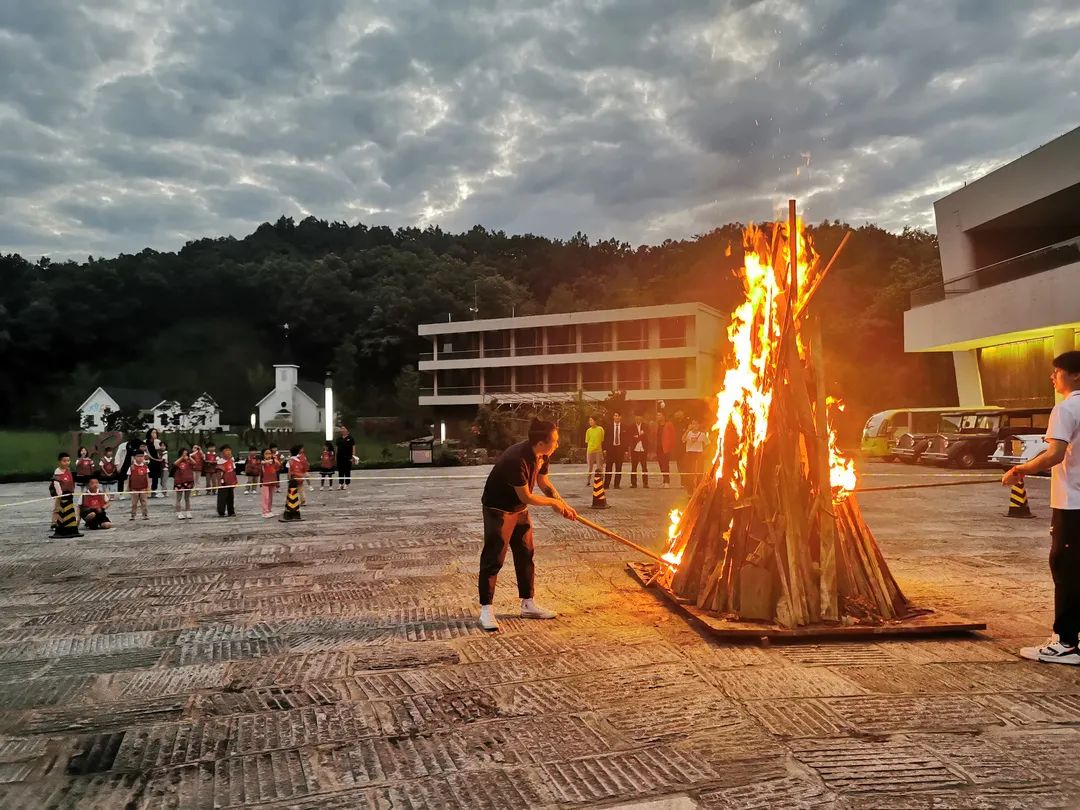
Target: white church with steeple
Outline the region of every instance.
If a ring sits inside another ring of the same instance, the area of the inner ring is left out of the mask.
[[[324,422],[325,387],[321,384],[299,379],[299,366],[294,362],[289,342],[288,324],[284,324],[285,339],[281,362],[274,366],[275,387],[257,403],[258,426],[264,429],[278,429],[299,432],[323,432]]]

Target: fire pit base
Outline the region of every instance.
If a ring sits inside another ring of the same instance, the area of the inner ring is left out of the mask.
[[[659,593],[689,622],[719,639],[734,640],[759,640],[764,643],[773,640],[791,640],[795,641],[893,636],[922,636],[967,633],[986,629],[986,624],[948,613],[932,611],[901,620],[887,622],[877,625],[845,625],[832,623],[788,628],[764,622],[730,620],[679,598],[668,590],[652,582],[655,564],[627,563],[627,571],[644,587]]]

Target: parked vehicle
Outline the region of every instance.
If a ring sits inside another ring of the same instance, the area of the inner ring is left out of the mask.
[[[991,458],[1000,442],[1019,435],[1029,435],[1040,430],[1045,431],[1052,408],[1046,407],[1005,409],[997,413],[968,413],[961,415],[959,430],[939,433],[930,438],[929,446],[921,453],[921,460],[926,463],[967,469],[994,464]]]
[[[1009,469],[1014,466],[1030,461],[1048,448],[1044,432],[1028,433],[1016,435],[999,440],[990,461],[1003,469]],[[1048,475],[1049,471],[1038,475]]]
[[[942,415],[954,413],[958,410],[958,406],[891,409],[875,413],[866,421],[861,438],[861,451],[865,458],[877,458],[890,462],[897,459],[894,447],[900,438],[906,434],[917,436],[925,436],[949,428],[941,423]],[[999,411],[1001,407],[990,406],[978,409],[984,412]],[[910,452],[901,457],[910,459]]]

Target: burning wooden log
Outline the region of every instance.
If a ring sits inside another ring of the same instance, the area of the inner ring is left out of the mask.
[[[743,620],[761,620],[792,628],[824,622],[877,623],[914,614],[892,576],[852,493],[855,486],[854,465],[838,452],[830,411],[841,406],[825,393],[820,332],[816,319],[807,316],[807,306],[832,262],[822,270],[806,234],[797,226],[792,200],[787,223],[774,223],[770,232],[752,226],[745,231],[744,301],[733,311],[728,329],[733,355],[717,400],[717,452],[709,472],[695,490],[684,514],[673,512],[668,552],[663,557],[672,564],[659,578],[674,594],[702,608]]]

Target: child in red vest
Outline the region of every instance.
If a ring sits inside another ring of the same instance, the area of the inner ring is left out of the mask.
[[[74,475],[74,483],[79,487],[81,491],[85,491],[89,481],[94,471],[94,464],[87,447],[79,447],[78,454],[75,464]]]
[[[129,520],[135,521],[137,508],[141,506],[143,520],[149,520],[148,513],[148,502],[150,489],[149,468],[145,449],[140,448],[129,470],[128,487],[131,497],[131,512]]]
[[[91,476],[86,491],[81,497],[80,506],[80,515],[88,530],[111,529],[112,524],[105,510],[109,502],[109,497],[101,488],[99,480],[96,476]]]
[[[103,458],[99,462],[98,480],[103,490],[107,493],[115,492],[117,484],[117,466],[114,457],[114,448],[106,448]]]
[[[216,489],[218,484],[218,464],[219,458],[215,444],[211,443],[207,447],[204,465],[203,467],[204,483],[207,493],[216,493]]]
[[[71,461],[70,454],[66,452],[60,452],[57,457],[58,465],[54,472],[50,485],[50,494],[54,495],[50,527],[55,529],[59,517],[60,497],[64,495],[74,495],[74,477],[70,469]]]
[[[274,492],[278,489],[278,477],[280,466],[270,448],[263,450],[263,458],[261,464],[261,490],[262,514],[264,518],[273,518],[273,513],[272,501]]]
[[[192,519],[191,506],[191,494],[195,479],[195,467],[187,448],[181,448],[177,459],[172,468],[172,472],[176,499],[176,510],[177,520]]]
[[[258,483],[261,477],[261,462],[260,455],[256,447],[250,446],[245,463],[245,472],[247,476],[247,484],[245,491],[249,494],[257,493],[259,488]]]
[[[306,455],[306,450],[302,445],[298,445],[296,449],[298,449],[298,453],[293,453],[299,457],[300,464],[298,470],[299,474],[296,478],[300,502],[301,506],[306,504],[306,489],[308,484],[307,477],[310,471],[310,463]]]
[[[333,475],[336,468],[336,457],[334,444],[330,441],[326,441],[320,456],[320,492],[324,487],[324,483],[331,491],[333,488]]]
[[[191,460],[195,466],[196,476],[202,472],[205,461],[205,457],[201,448],[198,444],[192,446],[190,454]],[[199,496],[200,492],[195,486],[192,493],[195,496]]]
[[[238,481],[236,470],[236,463],[233,457],[232,450],[229,445],[224,445],[221,449],[221,457],[217,459],[217,512],[219,517],[235,517],[234,495]]]

